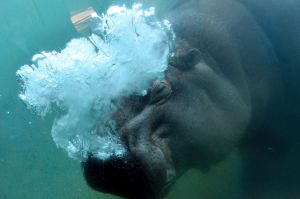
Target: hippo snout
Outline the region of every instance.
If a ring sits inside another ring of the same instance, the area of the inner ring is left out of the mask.
[[[91,156],[82,164],[84,171],[84,176],[89,186],[98,191],[103,192],[110,193],[121,196],[130,199],[146,198],[145,197],[153,198],[153,191],[149,187],[146,175],[144,173],[140,165],[129,156],[123,157],[119,157],[113,156],[105,160],[101,160],[95,157]]]
[[[83,163],[84,175],[88,184],[94,189],[101,192],[111,193],[117,195],[130,199],[155,199],[162,198],[165,193],[165,186],[171,183],[169,182],[176,177],[176,173],[172,163],[171,153],[168,147],[168,143],[153,132],[153,119],[152,115],[154,110],[155,105],[149,105],[142,110],[139,114],[122,124],[118,130],[123,144],[127,151],[126,155],[120,157],[116,156],[112,156],[108,159],[102,160],[92,155]]]

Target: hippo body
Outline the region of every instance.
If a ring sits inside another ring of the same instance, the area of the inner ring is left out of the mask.
[[[293,198],[300,194],[298,190],[300,172],[296,169],[299,164],[299,130],[296,123],[300,121],[300,81],[300,1],[289,0],[282,3],[274,1],[220,0],[197,0],[181,1],[173,1],[163,15],[172,24],[176,37],[174,49],[175,55],[170,60],[165,79],[154,81],[146,96],[131,96],[116,102],[118,109],[114,116],[118,131],[128,152],[125,157],[116,157],[103,161],[91,156],[83,165],[85,178],[90,186],[99,191],[111,193],[132,199],[142,198],[149,199],[162,198],[176,179],[190,168],[197,168],[203,171],[208,171],[210,167],[224,159],[235,147],[239,147],[245,165],[241,177],[241,192],[231,198]]]

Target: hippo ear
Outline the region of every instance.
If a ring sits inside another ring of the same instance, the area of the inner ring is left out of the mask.
[[[202,54],[198,49],[194,48],[192,49],[190,49],[187,53],[178,56],[174,59],[170,61],[170,65],[172,65],[181,70],[189,70],[193,68],[194,68],[195,65],[200,62],[202,55]]]

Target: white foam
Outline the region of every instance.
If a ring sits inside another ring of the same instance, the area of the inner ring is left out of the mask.
[[[83,161],[89,153],[104,159],[112,155],[121,155],[125,153],[125,149],[121,145],[115,129],[114,121],[110,120],[115,108],[111,100],[134,94],[145,95],[145,91],[154,79],[163,78],[170,52],[170,46],[174,38],[170,25],[167,21],[162,22],[156,21],[154,7],[144,11],[139,3],[129,9],[123,6],[113,6],[108,9],[107,13],[100,16],[96,14],[92,14],[91,25],[92,33],[89,38],[72,39],[61,52],[43,52],[32,57],[33,65],[23,65],[17,72],[17,76],[21,79],[23,89],[19,96],[27,105],[31,109],[43,117],[54,108],[60,109],[62,114],[53,121],[52,136],[57,146],[66,150],[70,156]]]

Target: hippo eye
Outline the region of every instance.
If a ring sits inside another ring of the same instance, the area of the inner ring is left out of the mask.
[[[161,104],[167,101],[167,100],[170,96],[172,92],[171,86],[170,85],[167,81],[163,80],[155,80],[152,87],[150,90],[150,104]]]

